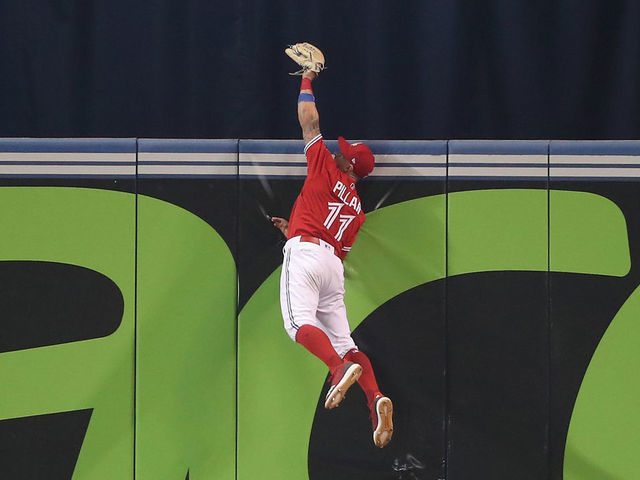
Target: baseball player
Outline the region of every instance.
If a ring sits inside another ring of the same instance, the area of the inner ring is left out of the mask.
[[[337,407],[343,399],[348,389],[357,381],[365,393],[371,414],[374,444],[381,448],[389,444],[393,431],[393,402],[380,392],[369,357],[359,350],[352,339],[344,302],[344,271],[342,262],[349,251],[365,218],[356,186],[359,181],[371,173],[374,167],[374,157],[370,149],[362,143],[349,144],[344,138],[338,137],[339,151],[332,155],[325,145],[319,126],[319,118],[312,89],[312,82],[324,67],[324,55],[315,47],[307,43],[292,45],[284,51],[303,68],[297,73],[302,75],[297,111],[305,145],[304,150],[307,161],[307,178],[290,214],[290,221],[277,217],[272,217],[273,224],[281,230],[286,237],[280,287],[280,299],[285,329],[291,338],[324,362],[329,367],[331,384],[325,400],[325,408],[330,409]]]

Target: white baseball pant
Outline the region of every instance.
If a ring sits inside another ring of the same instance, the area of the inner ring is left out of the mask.
[[[280,283],[280,301],[285,330],[295,342],[297,330],[303,325],[309,324],[321,329],[326,333],[339,356],[343,357],[349,350],[357,348],[352,338],[344,301],[344,270],[342,262],[334,253],[334,247],[320,239],[320,245],[308,242],[301,242],[299,236],[288,240],[283,248],[284,258]]]

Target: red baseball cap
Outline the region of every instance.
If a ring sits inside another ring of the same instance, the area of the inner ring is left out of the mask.
[[[369,147],[362,143],[349,144],[343,137],[338,137],[338,144],[341,151],[346,158],[350,161],[354,168],[354,173],[361,178],[368,176],[374,168],[375,164],[374,156]]]

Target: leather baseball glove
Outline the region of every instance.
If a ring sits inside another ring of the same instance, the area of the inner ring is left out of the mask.
[[[310,70],[315,72],[318,74],[325,69],[325,59],[322,51],[310,43],[305,42],[291,45],[285,49],[285,53],[298,64],[302,68],[298,71],[289,74],[292,75],[302,75],[305,71]]]

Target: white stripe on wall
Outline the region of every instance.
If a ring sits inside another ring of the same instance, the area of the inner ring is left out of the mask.
[[[499,177],[536,177],[547,178],[547,167],[496,167],[486,166],[488,167],[449,167],[449,177],[463,176],[480,177],[484,176]]]
[[[0,175],[89,175],[112,176],[135,176],[136,172],[135,165],[129,166],[97,165],[0,165]]]
[[[640,178],[640,168],[627,168],[623,167],[619,168],[574,168],[550,167],[550,177],[606,177]]]
[[[552,165],[557,164],[631,164],[640,165],[640,156],[614,155],[550,155],[550,162]]]
[[[388,167],[384,166],[376,167],[371,176],[373,177],[396,176],[414,176],[418,177],[422,176],[427,177],[445,177],[447,171],[446,167],[417,167],[409,165],[397,166]]]
[[[237,159],[237,153],[191,153],[193,152],[185,153],[148,152],[138,152],[138,158],[140,163],[149,162],[172,162],[176,163],[185,162],[218,162],[222,161],[233,162],[235,163]]]
[[[547,154],[541,154],[513,155],[491,154],[461,154],[449,153],[449,163],[485,163],[489,164],[494,163],[533,164],[547,163]]]
[[[237,175],[238,169],[236,165],[151,165],[140,164],[138,168],[138,173],[141,175],[170,175],[174,176],[189,175]]]

